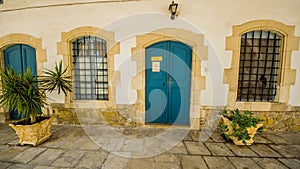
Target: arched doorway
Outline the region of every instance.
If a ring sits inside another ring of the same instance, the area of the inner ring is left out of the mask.
[[[180,42],[172,41],[162,41],[154,44],[146,48],[146,64],[145,77],[146,81],[145,98],[145,104],[146,114],[145,123],[177,124],[175,125],[190,125],[190,110],[191,76],[192,52],[191,47]]]
[[[10,67],[17,71],[19,73],[23,73],[26,69],[28,67],[30,68],[31,72],[33,75],[37,75],[36,53],[36,50],[32,47],[28,45],[22,44],[17,44],[9,47],[5,50],[4,51],[4,66],[6,67]],[[19,116],[17,111],[13,111],[11,112],[10,113],[10,119],[20,119],[21,117]]]

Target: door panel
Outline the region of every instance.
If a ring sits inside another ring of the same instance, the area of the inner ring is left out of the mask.
[[[18,45],[14,45],[8,48],[4,51],[4,59],[5,67],[10,67],[17,71],[18,73],[22,73],[27,69],[25,68],[30,67],[30,70],[33,75],[37,75],[36,62],[36,54],[35,49],[27,45],[19,44]],[[19,116],[17,111],[14,111],[10,112],[10,118],[13,119],[19,119],[23,117]]]
[[[146,118],[146,123],[160,123],[173,124],[188,125],[189,123],[190,86],[191,76],[191,65],[192,51],[190,47],[186,45],[179,42],[165,41],[152,45],[146,49]],[[153,71],[153,62],[160,62],[160,71]],[[164,104],[165,102],[167,106],[158,106],[158,109],[152,108],[153,105],[157,106],[160,102]],[[163,58],[159,61],[151,59],[158,56]],[[153,90],[156,93],[161,93],[160,95],[156,94],[154,97]],[[166,99],[166,101],[162,100],[158,97],[162,97]],[[164,93],[165,97],[162,96]]]
[[[153,123],[164,123],[167,119],[167,113],[166,109],[167,101],[167,79],[166,81],[167,74],[165,71],[167,68],[167,62],[165,61],[166,55],[166,51],[164,50],[167,46],[167,44],[165,43],[161,43],[153,45],[152,46],[151,50],[146,50],[146,55],[150,57],[146,57],[146,81],[150,83],[146,83],[146,92],[145,92],[148,99],[146,99],[146,123],[152,122]],[[152,72],[152,57],[161,57],[162,61],[159,62],[160,70],[159,72]]]

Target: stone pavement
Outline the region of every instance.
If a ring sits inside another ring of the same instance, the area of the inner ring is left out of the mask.
[[[131,129],[113,128],[105,126],[52,126],[52,134],[51,139],[36,147],[28,146],[19,146],[17,137],[14,131],[5,124],[0,124],[0,169],[4,168],[17,169],[27,168],[42,169],[69,168],[91,168],[114,169],[130,168],[131,169],[191,169],[203,168],[238,169],[264,168],[271,169],[300,168],[300,132],[276,132],[266,131],[255,136],[255,144],[251,146],[237,146],[227,142],[220,136],[220,132],[216,131],[212,132],[204,131],[189,131],[188,129],[146,128]]]

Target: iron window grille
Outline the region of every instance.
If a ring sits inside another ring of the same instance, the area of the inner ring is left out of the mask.
[[[72,48],[74,79],[74,86],[75,90],[74,99],[79,100],[108,100],[109,91],[108,86],[108,73],[107,50],[107,42],[103,39],[93,36],[85,36],[80,38],[79,38],[72,42]]]
[[[250,101],[271,102],[275,100],[276,93],[280,72],[280,65],[282,42],[282,35],[278,33],[269,31],[260,30],[258,31],[253,31],[245,33],[241,37],[240,59],[239,66],[239,75],[238,82],[237,101]]]

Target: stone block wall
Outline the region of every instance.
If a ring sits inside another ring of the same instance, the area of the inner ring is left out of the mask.
[[[275,131],[300,131],[300,112],[299,110],[297,111],[287,111],[267,112],[253,112],[255,116],[256,116],[263,120],[263,122],[264,128],[269,129]]]
[[[103,125],[118,126],[133,127],[142,126],[145,125],[136,121],[137,104],[129,105],[117,105],[116,108],[107,109],[91,108],[67,108],[62,104],[53,104],[42,111],[47,115],[54,116],[53,124],[78,125]],[[256,117],[258,117],[263,120],[263,124],[265,129],[276,131],[300,131],[300,107],[292,107],[285,111],[252,111]],[[227,109],[222,106],[215,107],[207,106],[202,106],[200,109],[200,120],[199,124],[201,129],[214,130],[220,123],[220,117],[219,112],[224,109]],[[7,118],[5,113],[1,112],[0,117],[1,123],[4,123]]]
[[[250,111],[253,112],[254,116],[259,117],[262,121],[264,129],[266,129],[274,131],[300,131],[300,107],[292,107],[285,111]],[[200,124],[202,129],[212,128],[211,124],[212,125],[215,125],[217,120],[218,123],[219,121],[218,125],[220,125],[220,116],[219,118],[218,112],[227,108],[217,107],[202,107],[201,110],[202,117],[205,119],[201,119],[202,124]]]
[[[104,109],[96,108],[67,108],[62,104],[52,104],[50,108],[49,107],[45,114],[47,114],[55,117],[53,123],[56,124],[80,125],[100,125],[121,126],[134,127],[138,124],[136,124],[134,119],[135,115],[135,105],[118,105],[117,108]]]

